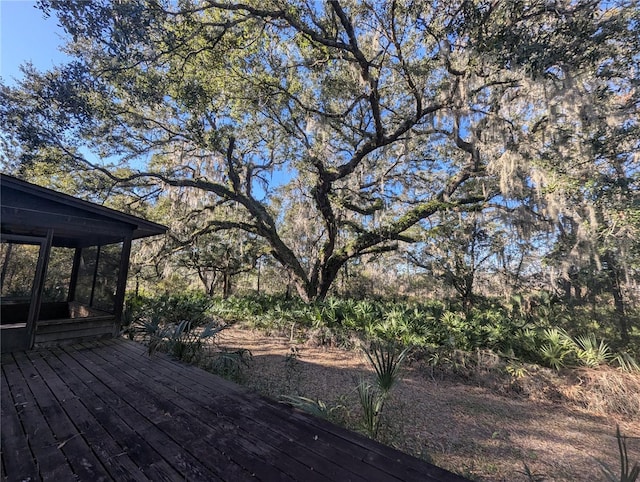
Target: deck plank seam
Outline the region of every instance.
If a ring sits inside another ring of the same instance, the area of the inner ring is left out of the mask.
[[[96,386],[101,384],[100,380],[95,377],[62,350],[58,350],[55,360],[68,370],[68,375],[78,381],[73,383],[75,387],[70,387],[75,394],[82,393],[90,393],[96,400],[101,400],[106,409],[100,414],[97,407],[85,405],[97,422],[102,424],[109,433],[115,437],[117,433],[118,423],[123,426],[132,433],[134,441],[139,441],[140,451],[137,458],[144,457],[147,461],[142,463],[141,470],[146,471],[150,474],[151,480],[183,480],[185,477],[177,477],[180,473],[167,464],[164,456],[152,445],[145,442],[144,435],[122,416],[121,410],[117,410],[104,400],[104,396],[99,394],[96,390]],[[78,375],[79,371],[88,373],[95,383],[89,383]],[[107,424],[99,421],[106,418],[111,423]],[[129,454],[132,447],[126,446]],[[109,389],[105,385],[104,390]]]
[[[145,420],[148,425],[146,431],[139,434],[142,436],[148,436],[147,430],[152,431],[158,430],[162,432],[164,436],[174,444],[178,446],[182,447],[182,441],[177,440],[172,434],[165,431],[160,427],[150,418],[148,414],[142,411],[133,403],[131,399],[127,399],[127,394],[115,392],[111,386],[103,381],[113,378],[112,375],[106,370],[102,368],[89,357],[88,358],[84,350],[79,350],[74,347],[65,347],[64,351],[80,365],[85,366],[85,369],[89,370],[85,365],[93,365],[90,370],[95,375],[100,375],[101,380],[106,387],[138,414],[140,418]],[[222,473],[216,474],[211,472],[212,468],[202,465],[201,461],[190,452],[189,453],[192,459],[191,465],[194,467],[199,467],[206,472],[209,473],[212,478],[224,476]],[[173,466],[174,470],[181,471],[185,468]],[[171,459],[166,462],[172,463]]]
[[[370,466],[376,469],[387,473],[389,477],[397,478],[397,473],[388,468],[387,462],[391,461],[397,464],[400,460],[391,458],[386,454],[379,454],[385,460],[374,463],[369,459],[365,458],[366,454],[371,454],[370,449],[372,442],[374,447],[378,447],[377,443],[363,437],[358,435],[360,441],[364,438],[364,444],[360,444],[363,451],[363,457],[355,457],[357,460]],[[158,359],[154,362],[159,363],[169,364],[173,369],[183,371],[184,366],[201,377],[205,373],[208,377],[213,375],[200,369],[171,359],[166,354],[158,354]],[[260,400],[260,404],[265,404],[277,414],[282,415],[283,411],[279,403],[267,399],[249,391],[243,388],[240,390],[234,384],[233,388],[236,396],[245,396],[250,393],[252,397]],[[438,480],[436,479],[431,479],[432,475],[427,473],[414,470],[412,467],[406,467],[404,480],[410,479],[423,480]],[[296,418],[301,417],[299,423],[306,426],[310,419],[309,415],[302,412],[297,412]],[[351,439],[347,439],[341,436],[342,428],[337,430],[331,430],[332,436],[353,443]],[[324,425],[316,428],[325,432],[328,424],[333,428],[336,428],[332,423],[323,420]],[[354,457],[352,453],[347,451],[341,451],[341,455],[347,458]],[[290,423],[294,423],[289,417],[283,417],[283,421]],[[124,340],[129,349],[135,343]],[[139,347],[136,347],[135,353],[142,353]],[[413,462],[413,458],[406,456]],[[126,348],[123,352],[128,352]]]
[[[150,377],[147,372],[140,370],[139,364],[134,365],[126,363],[122,366],[116,363],[110,355],[108,360],[105,358],[116,370],[122,370],[125,366],[129,375],[132,379],[136,379],[135,373],[141,373],[143,377]],[[206,413],[215,417],[217,413],[188,397],[182,392],[179,396],[181,401],[190,400],[190,406],[206,411]],[[262,444],[261,440],[256,438],[252,433],[245,431],[243,427],[237,425],[234,421],[230,419],[229,423],[231,423],[236,427],[246,432],[247,441],[248,442],[254,444]],[[185,410],[185,413],[189,413],[194,416],[202,415],[191,409],[186,412],[186,408],[182,403],[177,405],[177,408]],[[217,431],[217,427],[206,421],[203,422],[212,430]],[[149,365],[145,359],[145,363],[149,369],[156,369],[155,365]],[[270,462],[260,455],[260,454],[256,453],[263,461],[265,463]],[[281,456],[288,457],[287,453],[281,453]],[[106,355],[103,354],[98,352],[96,354]],[[122,360],[118,360],[122,363]]]

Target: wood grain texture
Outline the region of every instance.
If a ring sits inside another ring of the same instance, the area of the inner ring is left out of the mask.
[[[177,481],[255,480],[276,481],[388,481],[459,482],[465,479],[352,432],[253,393],[240,386],[199,369],[176,361],[164,355],[147,356],[145,347],[127,340],[116,339],[5,355],[2,359],[2,476],[4,480]]]

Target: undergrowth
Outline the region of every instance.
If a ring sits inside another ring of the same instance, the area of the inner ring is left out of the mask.
[[[442,357],[444,352],[474,352],[478,350],[490,351],[507,360],[526,363],[534,363],[553,368],[614,366],[626,371],[640,370],[637,360],[640,343],[640,330],[634,329],[631,343],[624,350],[607,326],[588,319],[592,313],[577,311],[544,296],[524,307],[522,301],[515,296],[508,304],[489,301],[465,312],[453,303],[435,300],[421,302],[406,302],[359,300],[330,298],[323,302],[306,304],[298,299],[269,295],[215,299],[210,311],[224,320],[243,321],[255,328],[318,344],[354,348],[362,341],[382,340],[431,351],[434,357]],[[572,325],[579,328],[572,331]]]
[[[251,370],[251,353],[246,350],[226,350],[216,346],[215,337],[231,323],[241,321],[253,328],[286,336],[292,348],[283,365],[284,381],[276,393],[270,393],[297,407],[340,424],[359,429],[371,437],[384,441],[389,438],[389,427],[383,424],[385,409],[401,365],[406,362],[424,368],[433,379],[456,377],[501,390],[550,399],[557,397],[571,401],[594,413],[613,414],[629,419],[640,417],[640,380],[637,360],[638,344],[622,347],[607,329],[600,330],[595,321],[585,322],[583,313],[571,313],[564,307],[543,299],[533,308],[525,309],[515,300],[510,304],[488,303],[465,312],[445,301],[409,302],[329,299],[321,303],[305,304],[298,300],[273,296],[215,299],[196,293],[128,298],[125,333],[147,344],[150,353],[161,350],[232,380],[243,383],[245,370]],[[298,346],[301,342],[353,349],[362,345],[375,374],[374,380],[360,379],[349,402],[347,395],[334,402],[308,398],[298,390],[301,378]],[[626,452],[626,439],[617,432],[621,457],[620,479],[608,465],[602,464],[607,480],[637,480],[638,465],[632,465]],[[544,475],[533,473],[525,463],[523,474],[531,480],[544,480]],[[631,340],[640,340],[640,334],[634,327]]]
[[[150,356],[159,351],[167,353],[182,361],[193,364],[231,380],[241,382],[244,376],[244,370],[249,367],[252,355],[248,350],[228,350],[217,347],[215,341],[219,333],[230,325],[211,314],[212,299],[198,292],[188,292],[175,295],[164,294],[156,297],[130,296],[127,301],[124,319],[127,323],[124,328],[124,334],[146,345]]]
[[[169,295],[128,297],[125,319],[130,322],[129,331],[133,333],[140,322],[174,327],[186,320],[193,327],[204,326],[214,320],[224,320],[225,324],[242,321],[257,329],[288,336],[293,341],[310,341],[316,344],[355,348],[362,342],[378,340],[414,347],[430,352],[435,364],[458,352],[489,351],[510,362],[511,370],[519,363],[534,363],[553,368],[614,366],[626,371],[639,371],[640,330],[633,326],[631,343],[625,348],[613,335],[608,324],[590,319],[594,313],[572,309],[546,295],[524,303],[520,297],[513,297],[508,303],[486,300],[472,309],[464,311],[453,302],[434,300],[422,302],[361,300],[330,298],[324,301],[307,304],[296,298],[269,295],[222,298],[211,298],[199,292],[188,292]]]

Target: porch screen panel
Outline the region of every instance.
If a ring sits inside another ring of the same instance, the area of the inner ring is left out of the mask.
[[[43,294],[43,302],[63,302],[67,300],[73,264],[74,249],[61,247],[52,247],[45,282]]]
[[[93,307],[110,313],[114,313],[115,301],[119,271],[120,261],[122,253],[122,243],[108,245],[101,246],[98,261],[98,265],[95,289],[93,296]]]
[[[9,323],[26,322],[28,317],[30,303],[40,247],[40,245],[24,244],[9,242],[2,242],[0,250],[0,293],[2,308],[2,315],[0,319],[1,323]]]
[[[90,305],[95,271],[98,248],[94,246],[82,248],[81,254],[81,258],[78,275],[75,300],[86,305]]]

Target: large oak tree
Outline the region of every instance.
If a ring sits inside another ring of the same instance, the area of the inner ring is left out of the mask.
[[[263,0],[240,2],[135,0],[125,1],[41,1],[42,10],[56,15],[69,36],[67,51],[75,60],[50,72],[40,73],[26,67],[26,79],[16,88],[2,87],[0,113],[5,151],[13,156],[10,163],[16,172],[52,155],[69,169],[98,169],[112,181],[135,188],[157,185],[190,193],[194,211],[211,213],[199,230],[237,229],[260,236],[306,300],[324,298],[343,264],[362,255],[395,249],[398,243],[418,240],[417,227],[444,210],[479,210],[490,200],[511,210],[515,198],[532,217],[545,215],[548,181],[541,173],[562,172],[562,163],[595,163],[579,149],[572,151],[559,126],[569,129],[581,115],[598,115],[599,105],[591,105],[583,112],[572,103],[577,99],[596,99],[587,88],[615,89],[615,85],[597,79],[598,69],[610,69],[618,77],[622,67],[616,55],[628,55],[638,24],[635,2],[542,0],[494,1],[450,0],[369,2],[344,0],[318,1]],[[236,215],[229,219],[215,213],[231,205]],[[287,219],[297,219],[305,229],[293,230]]]

